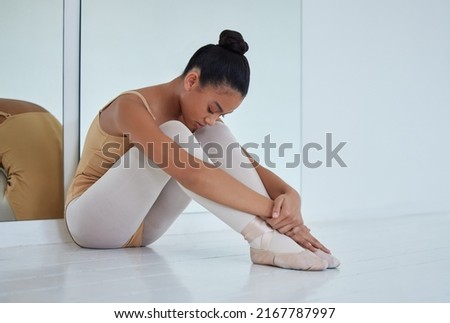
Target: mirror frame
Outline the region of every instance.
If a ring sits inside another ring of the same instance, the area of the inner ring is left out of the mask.
[[[63,61],[63,131],[64,173],[64,192],[66,193],[72,177],[78,164],[80,147],[79,141],[80,109],[80,59],[81,55],[80,51],[81,21],[81,0],[64,0],[64,4]]]
[[[63,91],[63,111],[62,115],[63,123],[63,160],[64,182],[64,195],[77,166],[79,158],[79,118],[80,112],[79,108],[80,96],[80,42],[81,0],[64,0],[63,7]],[[5,222],[0,223],[0,248],[30,245],[54,243],[59,243],[72,240],[66,228],[64,219],[47,219],[45,220],[13,221]]]

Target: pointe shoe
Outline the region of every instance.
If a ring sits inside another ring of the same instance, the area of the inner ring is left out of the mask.
[[[310,271],[320,271],[328,268],[328,264],[326,260],[320,258],[310,251],[306,250],[296,253],[276,253],[268,250],[264,250],[252,248],[251,247],[250,252],[251,259],[254,264],[269,265],[283,268],[288,269],[292,269]]]
[[[339,267],[340,263],[340,262],[337,258],[330,254],[326,253],[325,252],[321,250],[318,250],[314,252],[315,255],[324,260],[327,261],[328,265],[327,269],[333,269]]]
[[[326,260],[323,259],[308,250],[300,250],[297,252],[275,252],[269,249],[274,235],[279,234],[279,233],[270,228],[261,218],[256,218],[243,229],[241,233],[250,245],[255,239],[260,238],[260,248],[250,247],[250,256],[253,263],[257,264],[274,266],[283,268],[310,271],[318,271],[326,269],[329,266]]]

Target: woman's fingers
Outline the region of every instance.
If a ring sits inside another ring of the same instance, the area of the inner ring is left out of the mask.
[[[287,233],[288,237],[289,236],[301,246],[304,248],[309,250],[313,252],[317,251],[319,249],[327,253],[330,253],[330,250],[323,245],[320,241],[310,234],[310,230],[306,226],[302,225],[294,228]]]
[[[272,218],[276,219],[277,218],[278,218],[281,212],[282,205],[284,201],[284,199],[281,195],[274,200],[274,205],[272,213]]]
[[[293,224],[289,224],[285,225],[280,225],[280,227],[276,229],[276,230],[282,234],[286,234],[294,228],[296,226]]]
[[[309,241],[314,248],[319,249],[327,253],[330,253],[330,250],[328,249],[314,237],[311,234],[311,239],[310,237]]]
[[[284,234],[293,229],[301,224],[300,218],[296,217],[285,217],[283,215],[276,219],[266,219],[266,221],[273,229],[277,230],[281,233]]]
[[[292,236],[293,240],[295,241],[302,247],[313,252],[317,251],[317,248],[309,241],[307,237],[304,237],[299,234],[294,234],[296,235]]]

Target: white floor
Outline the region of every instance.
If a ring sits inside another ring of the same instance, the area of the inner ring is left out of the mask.
[[[450,214],[431,214],[322,223],[309,223],[314,233],[333,250],[343,263],[339,269],[320,272],[301,272],[251,264],[246,243],[239,235],[230,230],[211,232],[166,235],[150,248],[111,250],[94,250],[82,249],[71,243],[0,248],[0,302],[231,302],[450,302]]]

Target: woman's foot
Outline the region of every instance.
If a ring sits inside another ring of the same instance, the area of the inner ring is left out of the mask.
[[[254,218],[241,232],[250,245],[250,254],[252,262],[256,264],[276,266],[281,268],[314,271],[323,270],[329,267],[328,261],[308,250],[303,249],[294,241],[290,238],[269,227],[266,222],[259,218]]]
[[[269,250],[264,250],[251,248],[250,253],[253,264],[269,265],[288,269],[292,269],[310,271],[320,271],[329,268],[328,264],[325,260],[321,259],[308,250],[304,250],[296,253],[276,253]]]
[[[328,268],[331,269],[336,268],[340,265],[340,261],[335,257],[331,254],[325,253],[325,252],[321,250],[318,250],[314,252],[315,255],[324,260],[327,261],[328,265],[327,269]]]

